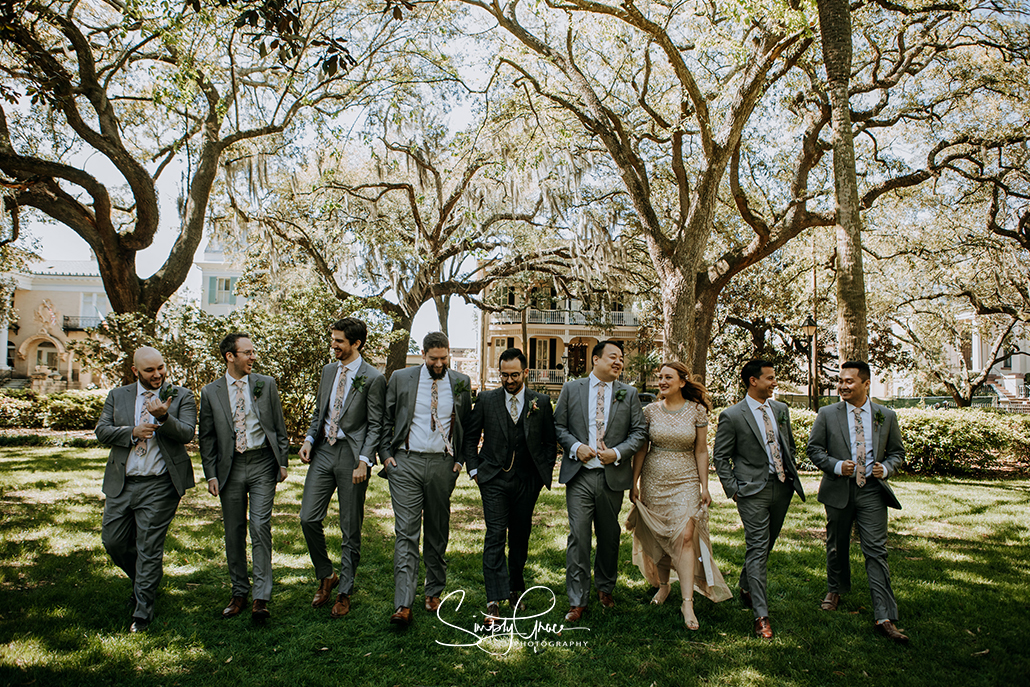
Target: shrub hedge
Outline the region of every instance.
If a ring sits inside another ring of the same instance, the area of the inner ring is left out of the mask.
[[[65,431],[72,430],[89,430],[95,427],[103,407],[107,391],[69,391],[46,395],[40,395],[30,390],[4,390],[0,395],[0,428],[42,428]]]
[[[896,409],[906,453],[905,472],[929,475],[974,475],[994,471],[1006,464],[1025,470],[1030,464],[1030,416],[979,408],[933,410],[918,408]],[[798,448],[799,468],[814,471],[815,467],[807,458],[805,450],[816,413],[804,409],[791,408],[792,429]],[[709,443],[713,446],[718,414],[722,409],[712,411],[712,423],[709,429]]]

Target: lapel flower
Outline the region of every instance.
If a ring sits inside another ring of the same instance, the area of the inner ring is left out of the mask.
[[[778,421],[779,425],[785,428],[788,424],[788,416],[786,411],[782,411],[779,416]]]
[[[354,377],[352,384],[352,388],[354,391],[359,392],[363,390],[366,384],[366,376],[361,375]]]
[[[169,383],[158,392],[159,399],[163,402],[170,398],[174,399],[178,394],[178,388],[170,383]]]
[[[258,380],[255,385],[254,390],[254,395],[255,399],[260,398],[264,385],[264,380]]]
[[[874,416],[874,430],[880,427],[885,421],[885,416],[881,410],[877,410]]]
[[[531,402],[527,411],[527,415],[531,415],[539,410],[537,399],[533,398]]]
[[[460,379],[453,385],[453,391],[455,395],[471,391],[469,386],[464,379]]]
[[[624,401],[625,397],[627,393],[627,389],[623,388],[618,390],[615,394],[615,400],[620,402]]]

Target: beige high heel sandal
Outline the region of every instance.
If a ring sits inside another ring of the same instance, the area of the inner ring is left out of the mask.
[[[653,605],[659,605],[663,604],[669,595],[671,588],[670,583],[660,583],[658,590],[650,602]]]
[[[694,631],[699,630],[699,624],[693,610],[692,599],[688,598],[685,598],[682,603],[681,610],[687,629]]]

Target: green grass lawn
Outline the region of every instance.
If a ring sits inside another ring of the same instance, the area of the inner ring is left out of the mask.
[[[417,607],[414,627],[402,632],[387,623],[392,610],[392,516],[386,482],[375,476],[369,489],[362,561],[349,617],[333,622],[328,610],[309,607],[315,584],[298,517],[305,468],[295,459],[289,480],[279,488],[273,522],[275,583],[271,620],[264,626],[253,625],[248,614],[226,622],[218,617],[229,596],[218,501],[199,486],[184,497],[167,539],[164,577],[151,633],[129,636],[128,581],[110,562],[100,543],[101,477],[107,452],[87,449],[5,448],[0,450],[0,680],[3,685],[447,685],[461,684],[620,685],[1005,685],[1030,683],[1030,532],[1030,481],[894,480],[904,511],[891,511],[890,564],[904,628],[913,643],[900,648],[875,635],[864,571],[857,545],[852,548],[854,589],[837,613],[823,613],[817,606],[825,591],[822,507],[814,499],[818,476],[804,477],[809,503],[795,501],[769,565],[771,614],[776,637],[771,643],[753,639],[751,614],[736,599],[718,604],[699,598],[695,603],[702,629],[688,633],[678,612],[678,585],[666,606],[647,606],[650,591],[631,561],[629,536],[623,536],[616,609],[604,610],[592,602],[581,632],[539,632],[536,639],[576,645],[535,648],[518,644],[503,656],[504,642],[487,639],[482,648],[442,646],[471,642],[470,637]],[[453,498],[448,589],[468,592],[460,609],[452,598],[442,615],[450,624],[471,630],[486,602],[481,573],[482,522],[478,491],[463,474]],[[531,580],[553,590],[558,605],[547,613],[551,595],[540,591],[529,608],[545,622],[559,624],[567,607],[564,591],[564,553],[567,531],[563,489],[557,487],[538,502],[530,551]],[[716,560],[733,591],[744,555],[743,534],[735,509],[718,492],[711,528]],[[327,521],[330,549],[340,543],[334,503]],[[532,620],[518,629],[532,631]]]

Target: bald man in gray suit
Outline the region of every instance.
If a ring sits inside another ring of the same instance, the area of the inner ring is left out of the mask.
[[[115,564],[123,570],[132,582],[132,620],[129,632],[144,632],[153,619],[156,592],[163,575],[164,541],[182,495],[195,484],[191,461],[185,447],[194,438],[197,415],[193,394],[187,389],[169,384],[163,357],[155,348],[144,347],[135,352],[132,370],[138,382],[114,389],[108,395],[96,428],[96,436],[101,443],[111,446],[102,488],[106,497],[102,525],[102,542]]]

